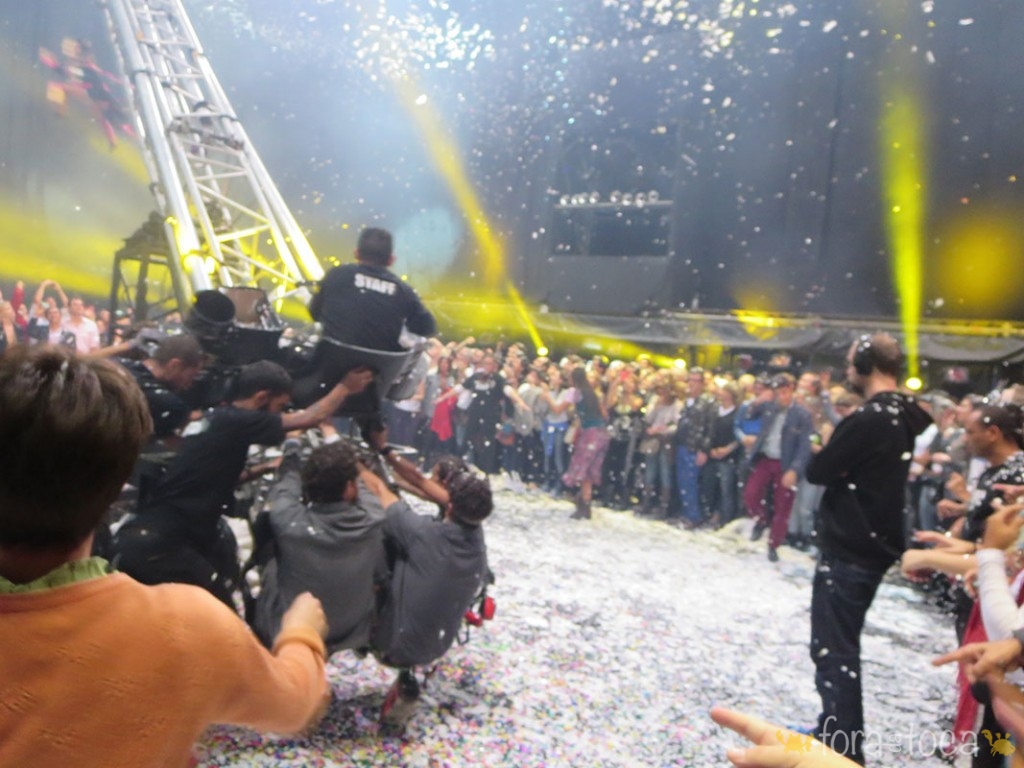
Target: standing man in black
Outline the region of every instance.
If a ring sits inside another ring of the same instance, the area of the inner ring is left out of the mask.
[[[826,486],[817,521],[819,556],[812,591],[810,653],[816,668],[815,682],[823,704],[815,735],[827,745],[863,765],[864,726],[860,658],[860,637],[866,615],[885,572],[905,551],[904,517],[905,491],[915,437],[931,422],[928,415],[913,399],[897,392],[904,357],[897,341],[887,334],[877,333],[854,342],[848,353],[847,377],[852,388],[866,398],[863,405],[840,422],[826,446],[809,460],[806,476],[810,483]]]
[[[355,254],[357,263],[334,267],[326,274],[309,305],[310,316],[322,324],[324,337],[341,344],[398,353],[406,348],[399,342],[403,328],[416,335],[427,337],[436,334],[436,320],[411,287],[388,268],[395,262],[392,235],[384,229],[366,228],[360,233]],[[350,401],[349,409],[373,414],[359,419],[365,438],[374,445],[385,444],[384,423],[380,415],[380,398],[387,393],[379,391],[376,380],[357,400]],[[327,388],[337,382],[327,381],[321,384]]]

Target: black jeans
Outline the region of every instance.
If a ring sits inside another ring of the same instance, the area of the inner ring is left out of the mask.
[[[862,765],[865,759],[862,749],[864,733],[860,653],[860,637],[867,612],[885,573],[869,570],[823,555],[818,562],[813,584],[811,611],[811,636],[810,653],[816,669],[815,680],[817,690],[822,700],[822,712],[819,717],[816,737],[838,752]]]

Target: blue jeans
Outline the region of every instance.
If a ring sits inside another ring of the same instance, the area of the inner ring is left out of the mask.
[[[812,588],[810,653],[816,669],[815,684],[822,701],[816,736],[824,743],[849,758],[863,765],[864,724],[860,656],[860,638],[866,614],[885,573],[865,569],[844,561],[822,556],[818,561]]]
[[[555,491],[561,488],[561,478],[567,468],[566,457],[566,446],[564,439],[568,427],[567,423],[550,424],[545,422],[542,438],[544,449],[544,473],[549,490]]]
[[[709,459],[703,468],[700,476],[703,495],[707,504],[707,509],[710,514],[718,514],[719,525],[724,525],[737,517],[737,463],[732,459],[717,460]]]
[[[677,478],[682,506],[681,511],[682,517],[691,522],[696,523],[701,522],[703,515],[700,500],[699,478],[701,469],[697,464],[697,453],[684,447],[678,447],[676,457],[676,464]]]
[[[668,494],[671,488],[671,470],[670,449],[664,448],[645,457],[644,486],[645,492],[653,498],[656,487],[661,490],[665,499],[669,498]]]

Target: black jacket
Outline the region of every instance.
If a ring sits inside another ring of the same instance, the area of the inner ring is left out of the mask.
[[[344,343],[379,350],[398,351],[404,348],[398,343],[403,323],[411,333],[429,337],[437,331],[434,317],[423,305],[415,291],[397,276],[385,268],[362,263],[336,266],[327,273],[309,307],[311,316],[322,323],[324,336]]]
[[[873,397],[841,422],[822,451],[810,458],[805,476],[810,483],[827,486],[819,508],[817,526],[818,544],[823,555],[836,558],[873,571],[884,571],[901,556],[906,547],[903,520],[906,484],[915,438],[931,423],[931,418],[913,399],[894,392],[885,392]]]

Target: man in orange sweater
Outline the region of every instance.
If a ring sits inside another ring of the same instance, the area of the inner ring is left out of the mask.
[[[9,448],[0,462],[0,702],[0,766],[137,766],[182,768],[189,763],[192,743],[211,722],[230,723],[281,732],[297,732],[315,721],[327,701],[322,637],[327,630],[320,603],[307,593],[297,598],[285,615],[271,654],[262,647],[241,620],[226,606],[201,588],[177,584],[146,587],[119,573],[110,573],[104,560],[90,557],[92,533],[108,505],[116,498],[151,427],[146,401],[131,376],[111,362],[83,359],[60,347],[16,347],[0,358],[0,444]]]

